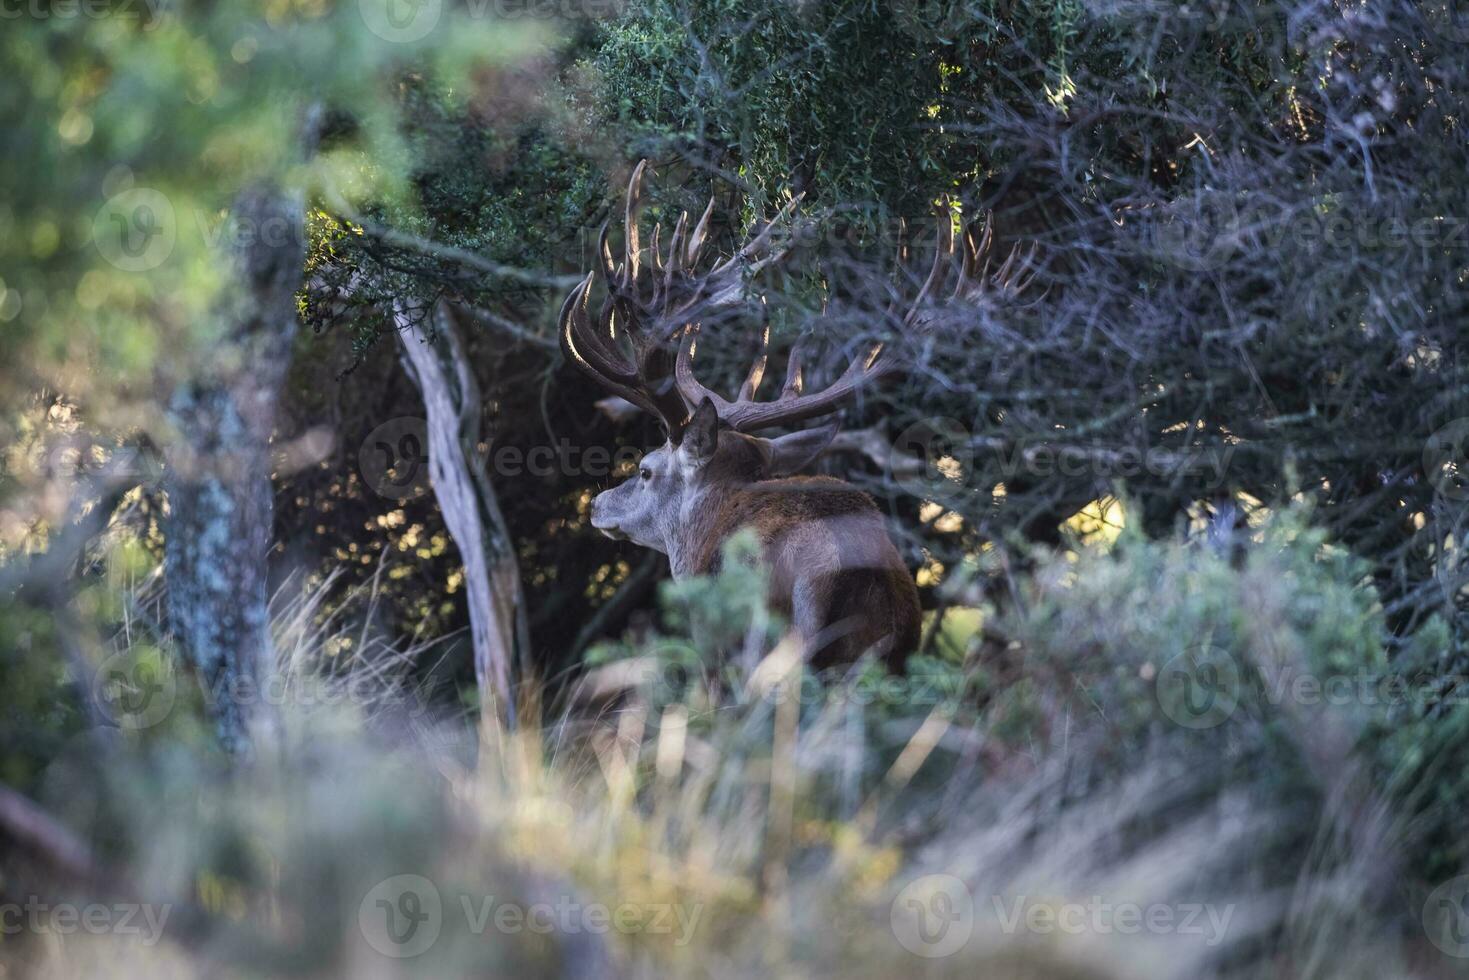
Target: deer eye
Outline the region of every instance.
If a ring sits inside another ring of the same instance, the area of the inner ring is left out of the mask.
[[[640,470],[639,476],[641,480],[646,481],[651,479],[652,473],[650,469],[645,467]]]

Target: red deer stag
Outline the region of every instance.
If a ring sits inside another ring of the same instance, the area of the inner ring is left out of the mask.
[[[744,305],[746,277],[784,257],[771,232],[798,201],[793,201],[734,255],[701,274],[697,272],[714,200],[691,231],[686,212],[678,221],[665,254],[656,227],[645,262],[638,229],[643,162],[629,180],[622,263],[614,265],[605,225],[599,240],[600,271],[608,293],[595,320],[589,310],[595,271],[571,291],[559,315],[560,342],[566,357],[605,388],[660,418],[668,437],[663,447],[644,455],[636,475],[593,499],[590,522],[607,535],[666,553],[675,579],[717,571],[725,541],[746,528],[757,537],[768,581],[770,606],[794,624],[814,669],[850,662],[869,652],[897,671],[919,642],[920,611],[915,584],[886,531],[882,516],[870,497],[839,479],[792,476],[821,452],[836,433],[836,424],[767,439],[750,434],[773,427],[786,427],[838,411],[862,387],[896,374],[901,364],[889,345],[872,342],[828,388],[805,392],[800,346],[791,351],[783,391],[771,401],[755,400],[766,368],[769,329],[763,329],[759,352],[733,402],[698,382],[692,367],[700,328],[715,312]],[[899,322],[904,329],[918,326],[925,304],[941,290],[952,261],[954,237],[944,216],[932,269],[916,300]],[[957,284],[949,297],[972,298],[987,274],[974,275],[989,240],[988,229],[980,242],[965,234]],[[1012,261],[995,276],[1012,286]]]

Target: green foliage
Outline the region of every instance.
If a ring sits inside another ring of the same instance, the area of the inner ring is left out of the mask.
[[[0,783],[32,791],[46,762],[55,756],[64,742],[84,729],[88,723],[71,688],[51,617],[27,607],[7,604],[0,609],[0,691],[4,691],[5,707],[0,718]]]
[[[1273,713],[1267,699],[1279,695],[1270,678],[1295,671],[1330,686],[1338,678],[1377,678],[1388,668],[1383,646],[1387,633],[1379,603],[1361,561],[1331,545],[1296,512],[1289,512],[1269,521],[1240,564],[1199,546],[1150,541],[1135,531],[1126,531],[1109,554],[1089,553],[1079,563],[1056,559],[1038,571],[1034,591],[1008,627],[1043,669],[1064,672],[1083,680],[1083,695],[1095,699],[1120,735],[1139,734],[1170,722],[1154,695],[1155,681],[1170,661],[1208,650],[1240,671],[1239,699],[1242,716],[1264,719]]]
[[[1460,817],[1469,801],[1469,759],[1464,755],[1469,744],[1469,679],[1461,672],[1464,661],[1463,639],[1452,636],[1442,621],[1435,620],[1417,632],[1412,645],[1395,659],[1393,667],[1399,684],[1387,693],[1389,710],[1378,720],[1377,739],[1385,783],[1414,824],[1415,869],[1430,881],[1454,875],[1469,864],[1469,852]]]
[[[754,633],[753,642],[763,646],[786,625],[765,609],[766,571],[759,562],[760,545],[752,530],[732,536],[724,545],[719,573],[708,576],[695,576],[681,581],[669,580],[661,584],[660,596],[668,629],[697,638],[705,654],[737,647]]]
[[[1469,786],[1459,776],[1467,714],[1455,641],[1437,620],[1418,632],[1408,648],[1389,659],[1390,629],[1366,564],[1327,540],[1301,509],[1274,516],[1237,559],[1195,546],[1151,541],[1134,532],[1124,533],[1113,550],[1044,562],[1027,589],[1025,602],[996,627],[1024,663],[1025,678],[998,691],[986,712],[995,736],[1018,752],[1056,741],[1063,723],[1071,741],[1094,739],[1078,763],[1087,785],[1115,781],[1137,764],[1182,764],[1213,795],[1243,790],[1268,807],[1301,807],[1327,821],[1324,809],[1337,793],[1387,812],[1387,836],[1414,872],[1433,882],[1453,874],[1467,860],[1456,818],[1469,803]],[[1293,846],[1288,833],[1276,842],[1288,852]]]
[[[823,202],[888,201],[922,214],[924,197],[945,183],[934,158],[939,134],[921,124],[939,96],[941,51],[914,44],[911,34],[893,30],[893,11],[885,4],[830,3],[776,6],[744,0],[709,3],[652,2],[632,5],[625,19],[610,26],[591,63],[598,73],[604,115],[627,132],[633,153],[713,153],[716,165],[732,167],[772,198],[792,181],[807,187]]]
[[[758,542],[748,533],[734,536],[725,546],[720,570],[715,574],[659,583],[664,630],[647,637],[628,637],[623,643],[599,644],[588,653],[589,663],[600,664],[638,654],[640,648],[681,652],[673,657],[682,666],[694,667],[702,660],[716,658],[720,652],[738,648],[748,637],[762,648],[781,634],[782,624],[766,610],[763,570],[754,560],[758,553]]]

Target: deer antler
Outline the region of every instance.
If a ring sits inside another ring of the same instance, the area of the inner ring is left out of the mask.
[[[686,211],[678,218],[665,256],[660,244],[661,225],[655,226],[650,247],[651,262],[644,265],[639,226],[642,184],[648,161],[641,161],[634,170],[628,185],[622,262],[614,264],[605,223],[599,235],[599,266],[571,291],[560,312],[559,330],[562,349],[568,359],[606,388],[660,418],[672,438],[677,441],[693,407],[680,394],[673,378],[679,339],[705,312],[738,304],[744,297],[746,271],[753,274],[781,259],[787,250],[773,248],[773,232],[778,221],[792,211],[801,198],[798,194],[744,247],[700,276],[695,271],[703,251],[714,202],[713,197],[691,232]],[[594,323],[589,309],[592,286],[599,270],[608,292]]]
[[[744,302],[747,271],[753,274],[783,258],[787,250],[772,247],[773,229],[801,201],[798,194],[741,249],[703,274],[696,273],[714,204],[712,198],[691,233],[686,212],[679,217],[665,255],[660,243],[661,226],[655,226],[649,250],[652,263],[644,265],[639,227],[642,181],[648,165],[644,160],[634,170],[628,185],[622,262],[614,263],[605,224],[599,235],[599,270],[608,292],[594,324],[589,307],[596,269],[571,291],[560,313],[560,339],[566,356],[610,391],[660,418],[676,443],[693,409],[709,398],[725,424],[743,433],[796,422],[836,412],[862,388],[900,373],[903,365],[894,345],[884,341],[871,342],[832,384],[817,392],[804,392],[804,353],[799,343],[791,351],[780,396],[764,403],[754,400],[768,364],[769,323],[762,323],[759,349],[733,402],[700,384],[692,369],[703,315]],[[943,292],[955,266],[956,245],[962,245],[952,288],[945,301],[975,302],[993,288],[1010,297],[1023,291],[1035,275],[1034,246],[1023,257],[1017,245],[992,275],[989,267],[993,227],[988,215],[980,228],[966,227],[957,242],[947,207],[939,209],[934,259],[920,291],[900,317],[896,298],[885,314],[902,335],[920,333],[930,327],[935,296]],[[899,269],[907,263],[906,242],[899,242]]]
[[[804,393],[802,345],[793,346],[788,360],[785,383],[778,398],[762,403],[753,399],[763,377],[768,358],[769,326],[762,325],[761,346],[733,403],[701,384],[694,375],[693,360],[696,353],[699,324],[691,323],[684,333],[675,364],[675,382],[685,405],[691,409],[707,398],[713,401],[720,418],[733,429],[744,432],[793,423],[832,413],[842,407],[859,389],[901,372],[901,361],[890,343],[874,342],[831,384],[818,392]],[[1035,274],[1032,265],[1034,245],[1017,266],[1019,247],[1013,248],[1000,269],[990,276],[988,251],[992,242],[992,226],[988,215],[978,236],[971,227],[964,229],[958,274],[947,300],[976,301],[993,286],[1012,296],[1024,290]],[[887,310],[888,321],[897,321],[901,332],[910,334],[926,328],[925,315],[932,312],[930,298],[941,292],[954,264],[955,237],[946,207],[939,212],[934,260],[924,285],[899,321],[896,300]],[[898,260],[900,267],[906,260],[906,247],[900,244]]]

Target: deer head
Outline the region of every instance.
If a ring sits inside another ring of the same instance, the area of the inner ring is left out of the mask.
[[[638,227],[645,162],[635,168],[628,187],[622,262],[614,263],[605,224],[599,236],[600,273],[608,291],[596,319],[589,314],[595,270],[570,293],[560,313],[560,341],[565,355],[599,384],[659,418],[668,436],[664,446],[645,455],[635,476],[594,498],[591,523],[605,534],[673,554],[691,526],[706,522],[720,492],[796,472],[810,463],[836,435],[836,423],[766,439],[752,433],[775,427],[789,427],[836,413],[863,388],[902,373],[902,359],[891,343],[878,340],[864,346],[829,386],[806,392],[802,345],[791,348],[781,393],[766,402],[756,399],[768,363],[769,322],[760,329],[758,352],[733,401],[700,384],[693,370],[701,329],[748,307],[748,283],[754,274],[780,261],[788,252],[775,244],[773,230],[800,203],[798,195],[740,249],[703,273],[698,270],[713,205],[713,198],[691,232],[687,212],[679,218],[666,253],[660,247],[661,228],[655,227],[645,262]],[[956,236],[963,249],[955,262],[956,238],[946,211],[938,222],[938,241],[931,269],[916,298],[902,313],[895,299],[885,315],[901,334],[921,331],[951,272],[958,271],[948,299],[973,300],[992,281],[1018,291],[1029,260],[1017,267],[1015,251],[993,277],[984,263],[991,238],[987,223],[982,234]]]

